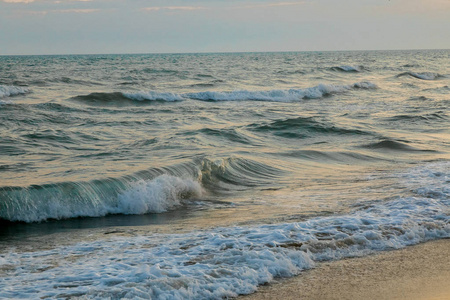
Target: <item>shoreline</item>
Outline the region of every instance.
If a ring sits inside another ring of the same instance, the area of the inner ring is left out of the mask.
[[[450,239],[443,239],[424,243],[397,250],[381,252],[367,256],[319,263],[316,268],[305,271],[295,277],[276,280],[268,285],[260,286],[254,294],[238,296],[238,300],[281,299],[318,299],[322,300],[331,299],[378,299],[439,300],[450,299]]]

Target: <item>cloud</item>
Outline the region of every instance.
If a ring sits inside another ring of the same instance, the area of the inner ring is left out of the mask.
[[[58,13],[91,13],[99,11],[99,9],[66,9],[62,10],[53,10],[49,12]]]
[[[165,7],[146,7],[141,9],[141,10],[146,11],[158,11],[163,10],[174,11],[178,10],[181,11],[185,11],[204,10],[208,8],[199,6],[195,7],[193,6],[167,6]]]
[[[417,16],[430,15],[434,17],[440,14],[446,14],[450,13],[450,1],[446,0],[396,0],[391,2],[387,5],[382,5],[378,4],[377,10],[384,13],[388,13],[396,15],[419,15]]]
[[[70,2],[92,2],[93,0],[64,0],[47,1],[29,0],[0,0],[0,2],[11,3],[24,3],[41,2],[52,2],[56,4],[60,4]]]
[[[34,0],[2,0],[2,2],[11,3],[30,3],[36,1]]]

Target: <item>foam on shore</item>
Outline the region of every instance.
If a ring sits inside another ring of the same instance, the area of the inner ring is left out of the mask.
[[[169,299],[203,299],[232,297],[253,292],[262,284],[270,282],[277,277],[289,277],[298,274],[303,270],[313,268],[316,262],[366,255],[383,250],[398,249],[430,240],[450,237],[450,219],[448,215],[450,189],[448,185],[450,162],[438,162],[415,168],[398,175],[400,181],[411,187],[415,194],[386,202],[381,201],[368,207],[359,208],[348,214],[314,218],[302,222],[222,228],[179,234],[160,234],[132,237],[119,237],[76,244],[43,251],[29,252],[11,252],[0,255],[0,269],[4,270],[3,280],[0,284],[0,298],[54,298],[84,296],[98,298]]]

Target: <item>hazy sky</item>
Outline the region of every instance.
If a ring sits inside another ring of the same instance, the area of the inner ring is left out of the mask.
[[[66,54],[89,53],[130,53],[272,51],[345,50],[410,49],[450,49],[450,0],[306,0],[302,1],[250,0],[71,0],[0,0],[0,54]]]

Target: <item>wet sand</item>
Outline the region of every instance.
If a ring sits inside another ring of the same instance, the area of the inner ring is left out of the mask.
[[[318,264],[317,268],[304,272],[293,278],[279,280],[269,285],[260,287],[256,293],[237,298],[241,300],[272,299],[318,299],[322,300],[331,299],[372,299],[445,300],[450,300],[450,240],[446,239],[417,245],[394,251],[388,251],[365,257],[348,259]]]

